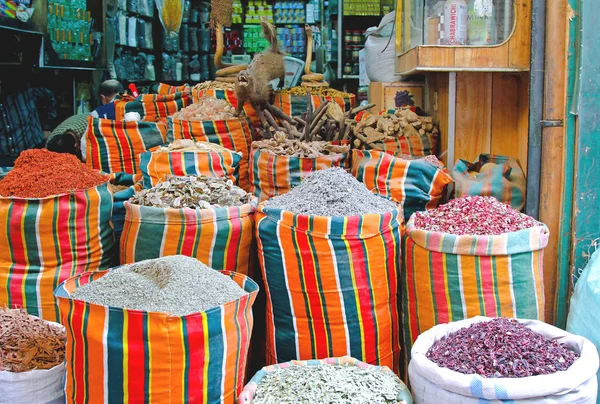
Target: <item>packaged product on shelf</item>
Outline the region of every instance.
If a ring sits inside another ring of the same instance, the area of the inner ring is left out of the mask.
[[[191,60],[189,64],[189,68],[190,80],[194,82],[198,82],[201,81],[201,68],[199,60],[199,55],[193,55]],[[190,31],[194,30],[190,27]]]
[[[258,284],[242,274],[226,271],[216,271],[193,258],[178,255],[140,262],[105,271],[76,276],[63,283],[56,292],[62,320],[67,330],[65,395],[69,403],[79,403],[86,397],[93,397],[94,401],[168,402],[177,396],[182,402],[192,402],[205,397],[206,402],[221,402],[233,403],[243,388],[250,338],[253,326],[252,306],[258,292]],[[87,363],[86,367],[70,365],[73,363]],[[92,360],[98,356],[108,360]]]
[[[193,26],[189,26],[188,30],[189,50],[192,52],[198,52],[199,50],[198,33],[198,28]],[[198,55],[193,55],[196,56]]]
[[[144,75],[144,79],[151,81],[152,81],[156,79],[155,72],[154,61],[154,57],[153,55],[149,55],[147,59],[147,64],[145,68]]]
[[[188,24],[182,24],[180,30],[180,49],[185,52],[188,52],[190,43],[189,42],[189,28]]]
[[[137,34],[136,36],[137,30],[137,18],[133,17],[129,17],[128,19],[127,28],[127,45],[134,48],[137,48]]]
[[[467,45],[468,23],[468,12],[465,0],[447,0],[444,6],[444,24],[446,45]]]
[[[138,11],[138,0],[126,0],[126,9],[129,13],[136,14]]]
[[[176,35],[179,31],[183,16],[184,0],[156,0],[156,5],[159,13],[159,18],[167,34],[172,35]]]
[[[145,24],[145,42],[147,49],[153,49],[153,39],[152,28],[152,24],[148,23],[149,24]]]
[[[494,17],[494,5],[492,0],[468,0],[468,25],[467,36],[469,45],[482,46],[488,46],[497,43],[497,38],[495,38],[495,30],[496,26],[493,21]]]

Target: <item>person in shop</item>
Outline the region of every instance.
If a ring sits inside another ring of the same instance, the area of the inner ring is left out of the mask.
[[[95,109],[91,114],[93,117],[98,118],[110,119],[112,120],[116,119],[116,111],[114,101],[116,95],[124,92],[124,87],[118,80],[108,80],[101,83],[99,90],[100,100],[102,105]]]
[[[60,153],[67,153],[75,155],[78,159],[83,161],[81,150],[81,142],[82,136],[75,131],[69,129],[64,132],[60,133],[54,134],[49,138],[46,144],[46,148],[50,151]],[[85,134],[85,128],[84,131]]]

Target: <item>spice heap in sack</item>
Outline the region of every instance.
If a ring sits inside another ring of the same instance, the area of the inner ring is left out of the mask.
[[[176,112],[173,116],[173,120],[196,121],[216,121],[236,118],[234,107],[225,100],[219,99],[212,97],[206,96],[200,98],[197,102]]]
[[[370,145],[390,139],[413,136],[436,136],[440,133],[438,127],[434,125],[432,117],[419,116],[408,108],[397,109],[394,113],[386,113],[379,115],[374,115],[362,120],[356,126],[353,132],[355,146],[360,147],[364,144]]]
[[[0,308],[0,370],[17,373],[38,369],[50,369],[64,362],[65,356],[66,335],[64,330],[59,324],[53,324],[39,318],[27,314],[24,310]]]
[[[130,203],[145,206],[152,206],[162,208],[183,208],[202,209],[239,206],[249,203],[252,198],[251,194],[234,185],[232,181],[222,178],[191,175],[180,177],[170,177],[151,188],[138,192],[130,199]]]
[[[294,188],[288,193],[272,198],[265,203],[265,208],[271,208],[280,209],[300,215],[310,215],[330,217],[339,216],[343,217],[370,214],[381,214],[393,211],[398,208],[397,204],[389,200],[374,194],[342,168],[336,167],[313,172],[298,186]]]
[[[309,87],[310,94],[315,95],[335,97],[353,97],[353,94],[348,93],[337,90],[332,88],[326,87]],[[300,95],[305,95],[307,90],[307,86],[299,86],[291,88],[286,88],[276,91],[281,94]]]
[[[247,294],[236,282],[229,277],[205,265],[196,259],[180,255],[151,259],[113,269],[102,277],[76,289],[71,294],[72,298],[104,306],[117,307],[132,310],[169,313],[176,316],[183,316],[204,311],[237,299]]]
[[[349,152],[349,145],[334,145],[330,142],[324,141],[320,141],[304,142],[297,139],[289,139],[284,132],[279,131],[274,134],[273,139],[269,139],[253,142],[252,147],[257,148],[275,155],[282,156],[287,156],[309,158],[315,158],[321,156],[345,153]]]
[[[166,146],[161,146],[155,151],[162,152],[186,152],[190,151],[197,152],[224,152],[229,153],[232,151],[220,145],[212,143],[206,142],[195,142],[190,139],[178,139]]]
[[[89,168],[72,154],[50,152],[45,149],[33,149],[22,152],[15,162],[15,166],[0,182],[0,195],[4,197],[39,198],[80,190],[87,190],[108,181],[109,177]]]
[[[494,236],[543,225],[531,217],[515,210],[503,203],[492,197],[466,196],[452,200],[436,209],[416,213],[414,223],[416,228],[428,231],[460,235],[478,236],[483,235]]]
[[[234,83],[225,82],[219,81],[206,81],[198,84],[194,87],[194,91],[198,92],[206,90],[231,90],[233,91],[235,87]]]
[[[477,323],[461,329],[442,338],[429,348],[426,357],[442,367],[465,374],[476,374],[489,378],[518,378],[549,374],[561,371],[565,371],[579,358],[578,354],[561,344],[535,332],[513,319],[497,318],[490,321]]]

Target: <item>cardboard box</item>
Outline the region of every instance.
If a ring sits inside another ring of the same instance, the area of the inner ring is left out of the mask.
[[[383,110],[392,109],[396,108],[394,98],[397,92],[407,90],[411,92],[415,106],[424,107],[424,83],[416,82],[395,82],[391,83],[371,82],[369,90],[369,102],[377,105],[370,111],[377,113]]]

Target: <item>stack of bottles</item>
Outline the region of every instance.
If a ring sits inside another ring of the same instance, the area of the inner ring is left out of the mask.
[[[245,20],[245,24],[260,24],[260,17],[267,17],[269,22],[273,22],[273,10],[271,5],[264,0],[250,0],[248,4]]]
[[[275,23],[280,24],[304,24],[306,21],[306,13],[304,1],[299,1],[286,1],[276,2],[274,5],[274,19]]]
[[[243,22],[243,8],[242,4],[240,0],[234,0],[233,3],[233,8],[232,23],[235,24],[242,24]]]
[[[344,75],[359,75],[359,52],[364,46],[365,35],[366,31],[356,30],[346,30],[344,33],[344,47],[343,60],[345,61],[344,68]]]
[[[269,46],[269,43],[263,36],[261,27],[258,25],[245,25],[243,35],[243,43],[246,53],[252,53],[261,52]]]
[[[50,35],[52,47],[58,55],[60,59],[85,61],[89,61],[93,60],[92,53],[92,46],[93,40],[91,32],[92,23],[91,14],[86,8],[86,0],[57,0],[48,3],[48,31]]]
[[[294,57],[301,59],[305,59],[306,44],[304,28],[300,26],[293,26],[289,27],[277,27],[277,34],[279,43],[284,52],[289,54]],[[319,46],[319,45],[315,43],[315,48]]]
[[[343,5],[343,16],[377,16],[381,15],[381,7],[380,0],[344,0]]]

